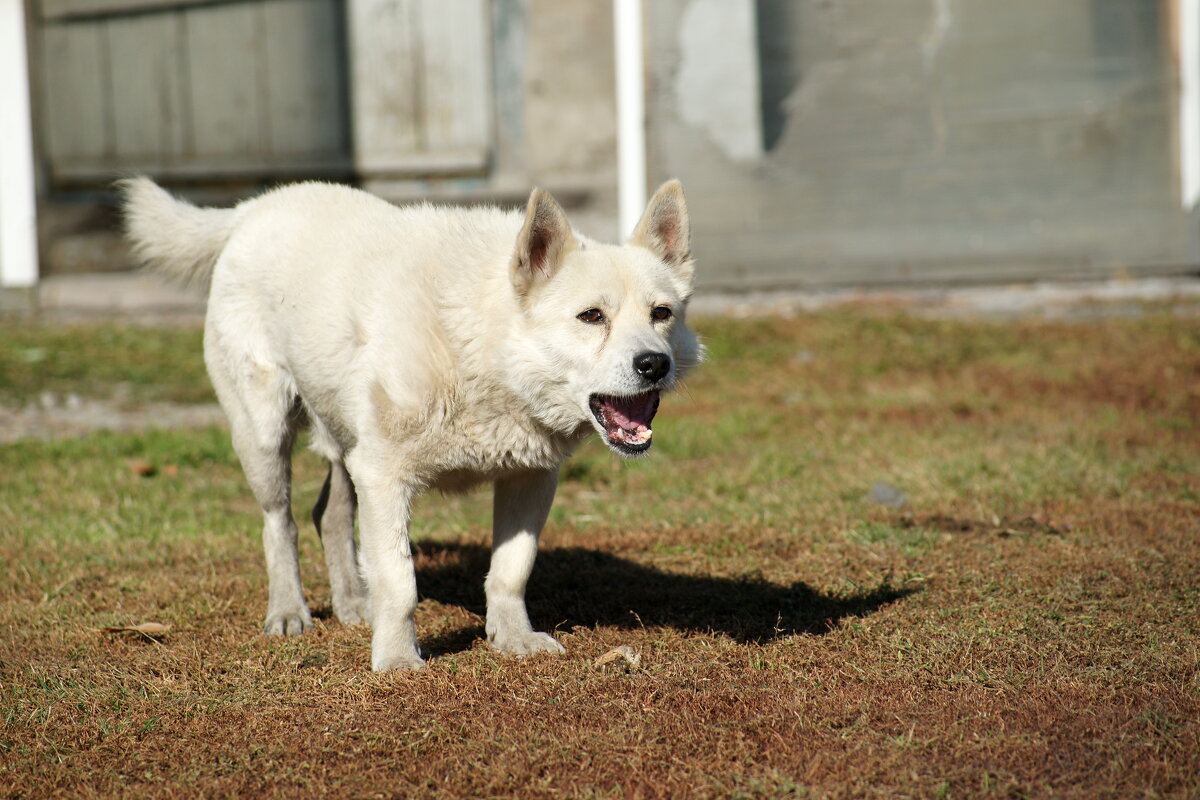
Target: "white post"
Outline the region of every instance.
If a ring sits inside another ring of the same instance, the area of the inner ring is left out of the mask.
[[[29,288],[36,283],[38,275],[35,196],[28,72],[25,35],[24,0],[0,0],[0,288]]]
[[[628,237],[637,223],[647,201],[645,102],[642,0],[613,0],[618,132],[618,234],[621,239]]]
[[[1184,209],[1191,211],[1200,201],[1200,0],[1179,0],[1178,37],[1178,61],[1180,93],[1179,104],[1179,151],[1181,202]]]

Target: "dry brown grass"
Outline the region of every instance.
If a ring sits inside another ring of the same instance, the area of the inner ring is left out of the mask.
[[[569,651],[565,658],[505,659],[482,644],[482,578],[487,562],[486,496],[430,498],[419,509],[419,631],[433,658],[418,674],[370,674],[368,632],[329,619],[328,587],[314,565],[304,575],[321,620],[311,635],[283,642],[256,635],[266,596],[253,507],[221,431],[173,432],[0,447],[0,714],[0,788],[7,797],[1027,797],[1196,797],[1200,787],[1200,322],[1163,315],[1079,324],[933,322],[859,312],[747,323],[707,321],[714,359],[664,411],[658,454],[630,466],[590,447],[569,469],[529,594],[534,622],[554,629]],[[875,480],[903,489],[909,503],[895,510],[863,498]],[[173,625],[162,640],[96,629],[149,620]],[[298,467],[300,502],[311,503],[321,477],[319,465],[304,457]],[[640,665],[593,662],[621,644],[641,655]],[[306,565],[320,564],[319,544],[304,532]],[[147,477],[128,467],[130,457],[165,468]]]

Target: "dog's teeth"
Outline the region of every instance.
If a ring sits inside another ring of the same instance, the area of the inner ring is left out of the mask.
[[[650,441],[653,432],[649,428],[635,431],[622,431],[622,437],[628,442],[632,444],[641,444]]]

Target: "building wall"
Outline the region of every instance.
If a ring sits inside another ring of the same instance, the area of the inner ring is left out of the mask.
[[[720,130],[687,115],[689,63],[720,52],[720,35],[705,36],[703,14],[728,14],[731,6],[706,0],[667,0],[650,4],[652,99],[649,106],[653,170],[658,178],[678,174],[687,189],[703,274],[709,286],[989,279],[1095,274],[1197,263],[1197,219],[1179,208],[1175,129],[1176,83],[1168,21],[1170,3],[1154,0],[911,0],[759,0],[754,4],[759,59],[757,80],[762,148],[749,153],[721,140]]]
[[[718,288],[1100,275],[1191,266],[1200,260],[1200,225],[1178,202],[1177,71],[1173,59],[1173,0],[645,0],[650,183],[677,175],[688,193],[702,286]],[[231,200],[271,183],[316,175],[355,180],[391,200],[521,203],[534,183],[555,192],[582,231],[615,239],[616,138],[611,3],[529,0],[27,0],[33,13],[37,134],[43,191],[43,252],[49,271],[127,265],[111,233],[112,216],[95,210],[107,181],[124,171],[146,171],[206,199]]]

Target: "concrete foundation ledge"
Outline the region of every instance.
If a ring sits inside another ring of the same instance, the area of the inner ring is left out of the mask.
[[[175,287],[152,275],[141,272],[124,272],[46,276],[35,289],[11,289],[0,292],[0,313],[6,316],[31,315],[52,320],[97,317],[134,317],[162,322],[178,321],[182,323],[198,322],[203,319],[206,302],[202,290]]]
[[[1093,317],[1136,316],[1162,304],[1171,305],[1176,315],[1200,315],[1200,276],[1179,276],[1114,280],[1014,283],[999,285],[830,288],[763,291],[743,293],[698,292],[689,310],[697,315],[746,316],[789,316],[838,307],[886,307],[926,316],[1002,318],[1036,317],[1067,320]],[[200,324],[207,306],[202,290],[177,287],[145,272],[113,272],[48,276],[34,289],[0,289],[0,318],[29,317],[56,323],[92,319],[121,319],[149,324]]]
[[[0,290],[0,316],[6,317],[13,316],[26,316],[34,314],[37,308],[37,293],[35,288],[5,288]]]

